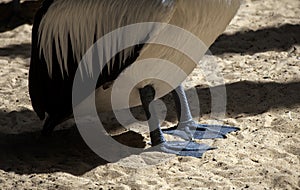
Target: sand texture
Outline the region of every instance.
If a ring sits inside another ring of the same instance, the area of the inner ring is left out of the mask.
[[[240,131],[230,134],[227,139],[201,140],[219,149],[206,152],[201,159],[189,157],[173,157],[155,152],[129,156],[115,163],[108,163],[93,153],[83,141],[72,120],[62,124],[50,138],[41,138],[40,133],[43,122],[38,119],[31,106],[27,84],[30,55],[32,20],[15,17],[9,21],[0,16],[0,165],[0,189],[194,189],[300,189],[300,0],[244,0],[240,10],[225,32],[213,45],[210,49],[224,79],[227,95],[227,104],[225,118],[221,120],[226,124],[239,127]],[[210,88],[220,88],[220,86],[209,83],[203,75],[200,66],[189,77],[184,84],[188,95],[191,96],[194,89],[198,93],[201,113],[193,112],[195,119],[204,124],[211,119],[211,99]],[[105,125],[117,134],[114,139],[127,145],[141,147],[148,146],[149,136],[144,129],[148,126],[131,123],[129,132],[124,129],[108,113],[103,115]],[[176,125],[174,106],[170,104],[164,127]],[[7,7],[0,3],[1,14],[10,17]],[[143,118],[141,108],[135,108],[136,116]],[[167,104],[171,103],[171,96],[167,95],[164,99]],[[193,110],[200,109],[192,105]]]

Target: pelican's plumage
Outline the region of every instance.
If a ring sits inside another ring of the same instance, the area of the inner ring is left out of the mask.
[[[187,30],[195,35],[209,47],[214,41],[225,29],[228,24],[239,8],[240,0],[124,0],[46,0],[36,16],[33,31],[33,41],[29,88],[33,106],[42,119],[45,112],[57,112],[61,107],[65,107],[65,103],[70,101],[71,85],[77,65],[90,47],[100,38],[106,34],[120,27],[136,23],[145,22],[161,22],[171,24]],[[195,65],[191,60],[171,48],[155,45],[145,45],[141,47],[133,47],[120,52],[118,62],[110,62],[112,63],[123,69],[130,65],[135,66],[131,62],[142,60],[146,58],[160,58],[168,60],[178,65],[187,75],[194,69]],[[101,100],[97,109],[104,111],[110,109],[109,94],[110,88],[105,92],[100,88],[97,93]],[[108,75],[119,75],[121,71],[112,71],[113,67],[108,64],[108,71],[103,77],[103,81],[107,82]],[[160,97],[171,90],[165,86],[159,87],[160,84],[154,84],[155,88],[160,90],[156,97]],[[140,102],[136,92],[132,99],[133,105],[138,105]],[[119,43],[114,39],[112,39],[110,46],[115,46]],[[137,31],[140,32],[145,32],[145,38],[150,31]],[[135,41],[145,41],[145,39],[137,39]],[[70,110],[70,103],[67,103],[68,110]],[[147,84],[154,83],[150,79]],[[202,55],[206,50],[198,53]],[[152,68],[158,70],[162,70],[159,68]],[[169,73],[162,73],[163,76]],[[158,32],[164,28],[159,28]],[[122,68],[120,64],[125,64]],[[177,73],[172,73],[175,77]],[[105,97],[100,95],[105,93]],[[131,57],[131,61],[127,60]],[[143,86],[148,85],[144,83]]]
[[[192,72],[208,48],[225,29],[237,11],[240,5],[240,0],[45,0],[35,17],[32,35],[32,52],[29,75],[29,90],[33,108],[40,118],[44,120],[46,112],[48,116],[44,126],[46,132],[52,131],[55,126],[72,114],[72,87],[76,71],[79,63],[95,42],[116,29],[139,23],[166,23],[155,27],[137,27],[128,39],[128,35],[111,38],[105,41],[106,46],[101,49],[97,49],[104,58],[98,60],[100,65],[105,66],[98,78],[96,93],[97,111],[106,111],[111,109],[111,98],[112,86],[105,85],[121,78],[121,81],[134,81],[146,76],[150,76],[136,85],[132,90],[129,98],[130,106],[140,105],[142,101],[146,112],[149,104],[153,97],[159,98],[174,89],[160,80],[156,80],[152,78],[173,80],[175,87],[179,86],[186,76]],[[182,41],[182,36],[175,36],[167,29],[166,24],[185,30],[202,41],[205,47],[198,51],[194,60],[171,47],[150,43],[154,39],[165,38],[184,47],[188,47],[193,51],[193,47],[189,47],[190,40]],[[190,122],[191,117],[185,95],[182,89],[178,87],[179,97],[174,96],[177,102],[184,101],[185,119]],[[141,67],[143,61],[152,58],[159,59],[175,65],[177,69],[170,69],[164,64],[154,63]],[[133,45],[115,54],[111,53],[129,40]],[[159,129],[157,134],[160,140],[158,143],[164,142],[159,126],[149,123],[151,129]],[[88,74],[93,75],[94,66],[87,66]],[[117,88],[120,93],[127,89],[126,84]],[[224,134],[236,130],[236,128],[225,128]],[[115,108],[120,109],[125,106],[117,103]],[[180,104],[177,110],[180,116]],[[145,94],[149,98],[142,99]]]

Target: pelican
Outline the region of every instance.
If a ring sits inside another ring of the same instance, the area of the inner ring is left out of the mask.
[[[32,48],[29,75],[29,91],[33,109],[41,120],[45,119],[42,134],[49,135],[57,125],[69,118],[73,113],[72,90],[74,79],[80,63],[88,50],[98,40],[104,37],[109,33],[120,28],[141,23],[165,23],[156,25],[145,30],[144,28],[136,31],[136,35],[131,35],[130,40],[141,43],[122,50],[113,56],[111,49],[118,49],[119,45],[126,42],[127,37],[112,38],[110,41],[106,41],[106,47],[99,50],[106,57],[113,57],[107,60],[100,58],[100,65],[105,65],[97,79],[97,85],[94,89],[97,111],[100,112],[142,105],[148,121],[152,146],[159,146],[161,151],[186,156],[201,157],[202,153],[211,148],[194,142],[193,139],[204,139],[203,132],[208,131],[215,133],[214,138],[223,138],[228,133],[238,130],[238,128],[227,126],[221,126],[221,130],[215,131],[213,126],[199,124],[193,121],[187,99],[181,83],[187,75],[191,73],[197,64],[193,60],[172,48],[159,44],[154,44],[149,41],[162,37],[182,41],[182,36],[173,36],[171,32],[167,32],[165,26],[170,25],[187,31],[202,41],[205,47],[209,47],[225,29],[236,13],[240,5],[240,0],[108,0],[45,0],[35,16],[32,35]],[[154,110],[153,111],[151,102],[165,95],[171,91],[175,102],[178,121],[177,128],[163,131],[160,126]],[[144,76],[153,76],[144,79],[134,86],[128,98],[129,105],[119,104],[112,106],[111,95],[114,90],[118,93],[128,90],[120,84],[115,90],[112,85],[117,81],[129,81],[142,78]],[[177,69],[170,69],[163,64],[145,64],[145,67],[141,67],[143,61],[151,58],[162,59],[174,64]],[[163,134],[170,133],[183,137],[187,142],[166,141]],[[160,81],[152,78],[166,78],[173,83],[171,86]],[[204,48],[198,54],[197,61],[199,61],[208,48]],[[92,76],[97,67],[91,67],[88,72]],[[93,92],[89,91],[83,93],[87,96]],[[77,103],[83,102],[85,97],[82,97]],[[180,75],[183,71],[186,75]]]

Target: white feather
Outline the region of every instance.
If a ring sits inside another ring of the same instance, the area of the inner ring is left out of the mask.
[[[56,47],[57,58],[61,69],[63,64],[66,71],[68,53],[68,37],[69,35],[74,55],[76,61],[79,62],[88,49],[94,44],[94,37],[100,38],[106,34],[120,27],[141,22],[167,22],[170,18],[174,9],[172,6],[172,1],[163,4],[161,0],[113,0],[55,0],[42,19],[39,28],[40,56],[44,56],[48,67],[48,71],[51,76],[52,72],[52,54],[53,56],[52,48],[53,40]],[[132,53],[133,49],[128,48],[122,55],[123,61]],[[112,41],[106,43],[116,45],[121,42],[115,41],[118,39],[112,39]],[[110,53],[108,50],[103,53],[108,57]],[[135,39],[139,41],[143,39]]]

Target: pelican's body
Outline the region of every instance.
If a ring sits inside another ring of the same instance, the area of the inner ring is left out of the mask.
[[[150,22],[163,23],[178,27],[190,32],[201,40],[205,46],[195,59],[199,61],[208,48],[225,29],[237,11],[240,4],[240,0],[116,0],[45,0],[41,8],[36,15],[33,28],[32,53],[29,81],[29,89],[33,107],[41,119],[45,118],[45,113],[49,114],[48,124],[56,125],[72,114],[72,86],[78,65],[82,58],[93,44],[107,34],[121,27],[144,22]],[[114,85],[108,85],[104,89],[103,85],[115,81],[118,77],[125,81],[139,79],[146,73],[158,78],[163,78],[167,76],[174,76],[174,85],[178,86],[195,67],[197,62],[170,47],[150,43],[163,34],[174,41],[179,40],[180,36],[165,35],[166,31],[165,25],[157,25],[158,27],[137,30],[136,32],[144,35],[138,35],[137,39],[131,38],[136,42],[142,43],[128,48],[112,56],[112,49],[118,49],[118,45],[126,42],[126,37],[113,38],[107,42],[108,48],[98,50],[107,57],[113,57],[113,59],[99,59],[101,66],[107,63],[98,79],[96,94],[97,111],[106,111],[111,109],[111,92]],[[134,87],[129,98],[130,106],[142,105],[141,89],[150,86],[155,90],[154,97],[159,98],[173,90],[168,84],[151,78],[142,81]],[[148,64],[145,70],[138,72],[141,61],[149,58],[164,59],[176,65],[177,69],[171,71],[163,64],[155,64],[155,68]],[[120,103],[113,107],[119,109],[127,107]],[[126,90],[121,87],[116,88],[120,93]],[[189,46],[187,42],[181,46]],[[151,93],[151,90],[144,93]]]

